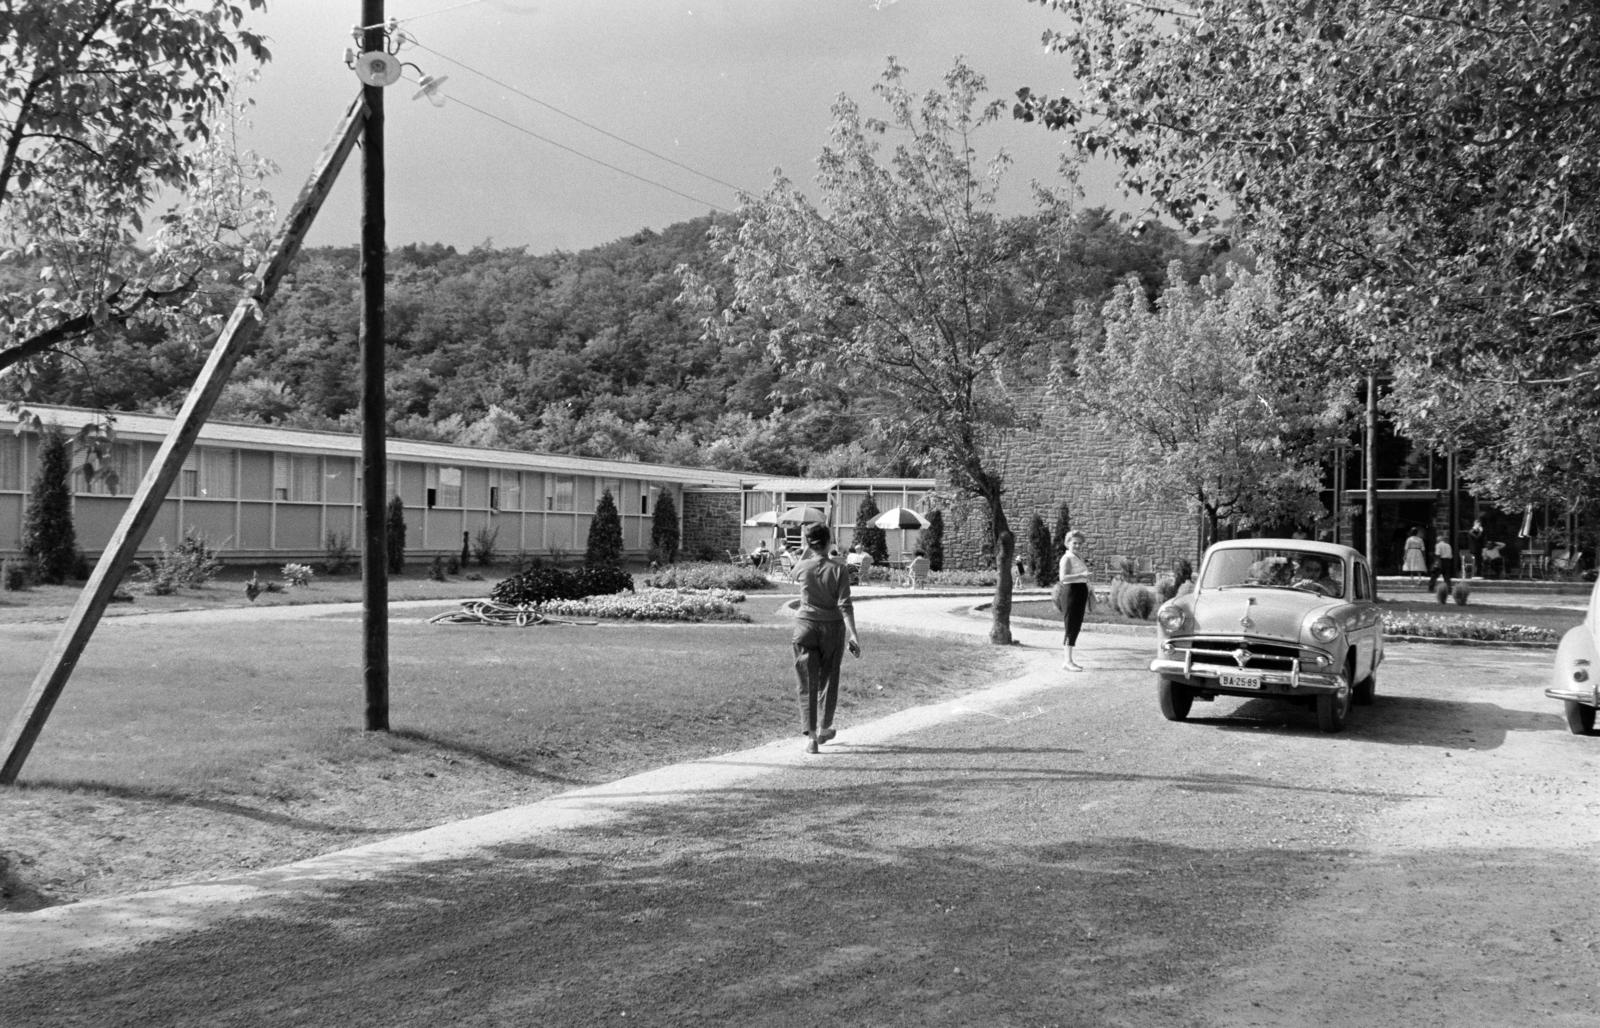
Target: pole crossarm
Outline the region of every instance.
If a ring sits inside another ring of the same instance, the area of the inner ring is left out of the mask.
[[[242,350],[253,339],[270,301],[288,271],[348,155],[360,137],[366,118],[365,96],[358,94],[336,129],[256,273],[256,288],[238,303],[218,337],[177,418],[96,565],[0,747],[6,758],[0,766],[0,786],[13,784],[123,576],[134,557],[218,399]]]

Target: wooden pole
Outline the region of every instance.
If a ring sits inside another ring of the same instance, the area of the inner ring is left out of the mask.
[[[1377,378],[1375,373],[1369,372],[1367,379],[1367,390],[1365,420],[1365,447],[1364,452],[1365,504],[1366,510],[1364,540],[1364,554],[1376,572],[1376,556],[1375,552],[1377,512],[1376,456],[1377,436],[1377,399],[1376,394]]]
[[[0,770],[0,786],[13,784],[117,587],[157,514],[224,386],[240,353],[254,336],[265,309],[294,258],[358,136],[366,113],[359,96],[344,116],[256,274],[259,283],[251,295],[240,301],[217,339],[175,422],[90,576],[0,748],[6,755]]]
[[[383,87],[363,86],[367,115],[363,134],[361,263],[362,313],[359,344],[362,388],[363,554],[363,659],[365,690],[365,724],[367,731],[389,730],[388,592],[387,569],[386,496],[387,492],[384,293],[385,249],[385,191]],[[363,0],[364,52],[384,49],[384,0]]]

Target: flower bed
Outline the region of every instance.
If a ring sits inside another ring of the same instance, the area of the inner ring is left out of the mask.
[[[750,618],[735,607],[746,600],[743,593],[727,589],[689,590],[645,588],[633,593],[594,596],[571,600],[551,600],[530,608],[537,613],[549,617],[652,621],[728,621],[749,622]]]
[[[685,562],[656,569],[642,581],[644,585],[661,589],[730,590],[744,591],[768,588],[770,584],[764,572],[753,567],[707,562]]]
[[[1384,612],[1384,633],[1391,635],[1425,638],[1460,639],[1522,643],[1545,643],[1558,641],[1560,633],[1548,628],[1515,624],[1499,621],[1467,617]]]

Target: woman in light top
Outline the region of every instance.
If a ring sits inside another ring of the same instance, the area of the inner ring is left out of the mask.
[[[1061,605],[1065,623],[1063,669],[1078,672],[1085,669],[1075,661],[1073,653],[1089,601],[1090,569],[1079,553],[1087,538],[1081,531],[1073,530],[1066,535],[1064,541],[1065,550],[1059,562],[1058,579],[1064,588],[1064,601]]]

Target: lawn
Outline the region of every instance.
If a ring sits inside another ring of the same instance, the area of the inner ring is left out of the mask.
[[[575,781],[599,780],[671,761],[738,748],[791,732],[797,721],[782,594],[753,593],[745,604],[753,624],[495,627],[428,624],[427,617],[450,606],[393,612],[390,623],[390,724],[402,738],[484,759],[529,775]],[[23,772],[24,782],[83,783],[147,790],[195,790],[244,798],[278,792],[274,765],[308,759],[341,760],[369,751],[360,740],[364,704],[359,610],[299,619],[251,618],[246,608],[213,615],[106,619],[89,646]],[[842,719],[859,720],[985,683],[1007,656],[991,647],[869,632],[863,658],[846,666]],[[3,628],[7,670],[0,672],[0,716],[9,719],[18,708],[60,625],[36,622]],[[318,600],[343,593],[330,587]]]

